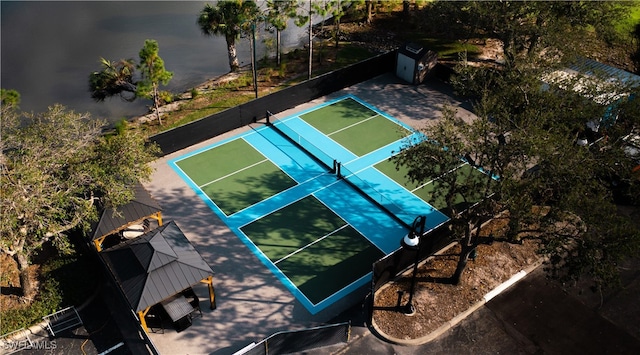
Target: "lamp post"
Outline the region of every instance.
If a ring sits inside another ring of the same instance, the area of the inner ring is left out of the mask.
[[[251,57],[252,63],[252,72],[255,95],[256,100],[258,97],[258,93],[257,74],[257,70],[256,65],[257,67],[256,54],[256,33],[255,35],[256,27],[256,23],[252,21],[251,25],[252,37],[251,49],[253,50],[251,51],[252,59]]]
[[[404,249],[415,251],[415,259],[409,294],[409,298],[406,305],[402,306],[400,310],[406,315],[414,315],[416,311],[413,305],[413,298],[415,290],[415,285],[420,255],[421,247],[420,238],[424,233],[426,218],[425,216],[418,216],[414,221],[411,229],[408,234],[401,241],[401,245]]]

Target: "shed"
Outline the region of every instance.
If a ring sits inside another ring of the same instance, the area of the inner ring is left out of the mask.
[[[400,78],[412,84],[416,85],[422,83],[430,72],[436,65],[438,56],[436,52],[426,49],[425,47],[415,43],[407,43],[397,50],[396,71],[396,75]]]
[[[210,301],[213,310],[215,302],[214,293],[212,282],[213,271],[189,241],[174,221],[168,223],[138,237],[104,250],[100,255],[131,307],[139,317],[142,325],[146,329],[144,318],[146,314],[152,306],[183,291],[201,282],[208,284]]]
[[[145,188],[138,182],[134,187],[134,198],[128,203],[122,206],[115,208],[109,208],[101,210],[99,219],[92,227],[91,240],[94,244],[97,250],[101,252],[103,240],[108,236],[121,231],[134,224],[139,223],[147,218],[152,218],[157,220],[160,227],[162,224],[162,209]]]

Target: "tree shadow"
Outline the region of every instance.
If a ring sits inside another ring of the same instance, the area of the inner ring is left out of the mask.
[[[0,294],[10,296],[22,296],[22,290],[20,287],[10,286],[2,286],[4,287],[0,287]]]

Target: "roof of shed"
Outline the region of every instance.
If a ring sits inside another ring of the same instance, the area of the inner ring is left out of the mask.
[[[212,275],[212,270],[182,232],[176,223],[172,221],[140,236],[105,250],[100,254],[106,264],[109,268],[132,308],[137,312],[154,305],[165,299],[170,297]]]
[[[101,237],[114,233],[131,223],[152,215],[162,210],[158,203],[154,200],[146,189],[139,183],[134,186],[134,199],[125,205],[115,208],[110,208],[106,209],[101,212],[99,221],[93,224],[92,231],[91,240],[95,240]]]
[[[403,45],[398,49],[398,53],[404,54],[405,55],[410,58],[415,59],[420,59],[426,52],[427,54],[427,49],[423,46],[419,44],[408,42]]]
[[[570,65],[570,68],[586,75],[606,76],[604,77],[615,79],[624,84],[633,85],[640,85],[640,76],[612,66],[586,58],[579,58],[574,64]]]

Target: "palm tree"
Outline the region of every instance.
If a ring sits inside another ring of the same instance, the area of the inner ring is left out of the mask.
[[[203,34],[208,36],[219,35],[224,35],[226,40],[230,67],[231,71],[237,71],[239,67],[237,56],[235,43],[242,33],[250,28],[251,22],[254,21],[259,10],[255,2],[251,0],[221,0],[214,6],[207,4],[201,12],[198,18],[197,23]]]
[[[267,12],[266,16],[267,22],[276,30],[276,59],[278,66],[281,62],[281,32],[287,28],[287,23],[289,19],[295,17],[298,5],[298,0],[269,0],[267,3]]]
[[[89,89],[91,93],[91,97],[98,102],[102,102],[108,97],[116,95],[120,96],[124,100],[130,102],[134,101],[136,97],[136,85],[133,80],[133,76],[135,71],[135,65],[132,59],[127,60],[123,59],[113,62],[101,57],[100,61],[102,66],[102,70],[91,73],[89,77]]]

